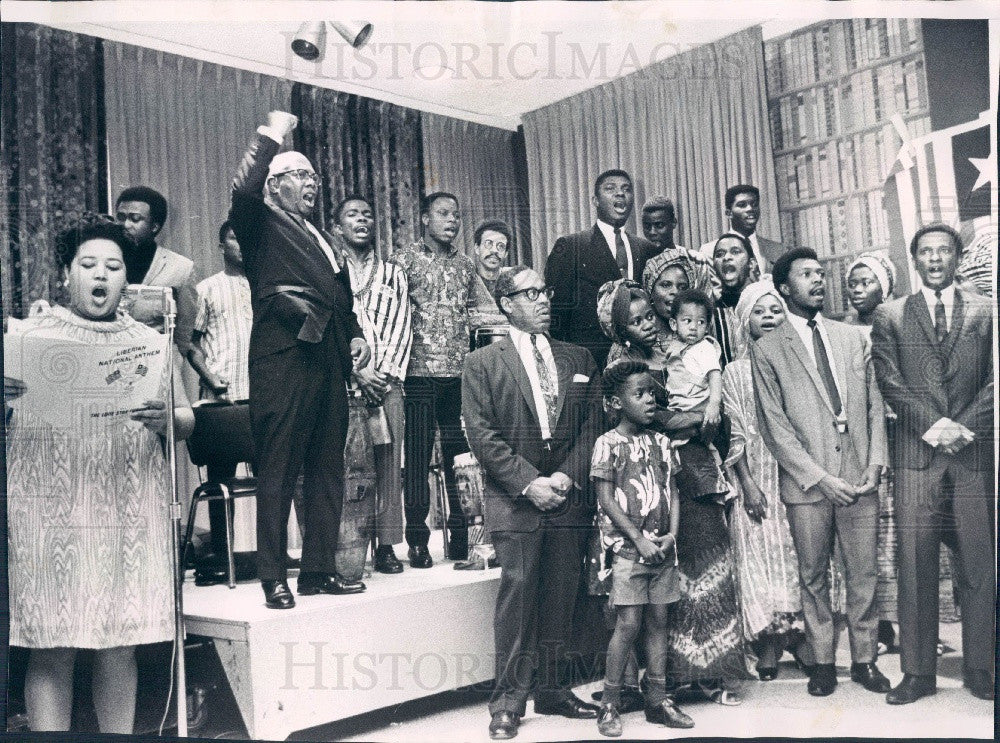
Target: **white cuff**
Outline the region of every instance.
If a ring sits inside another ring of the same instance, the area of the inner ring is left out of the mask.
[[[943,430],[953,425],[953,421],[948,418],[942,417],[932,425],[928,431],[923,434],[921,438],[927,443],[932,446],[937,447],[939,443],[940,436]]]
[[[272,139],[280,145],[283,144],[284,138],[278,131],[273,128],[266,125],[260,125],[256,131],[260,134]]]

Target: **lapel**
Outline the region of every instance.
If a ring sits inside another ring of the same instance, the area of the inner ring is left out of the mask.
[[[923,296],[922,292],[918,292],[909,296],[904,307],[904,312],[908,317],[910,322],[915,322],[923,331],[928,341],[933,347],[937,347],[936,335],[926,303]]]
[[[499,350],[500,358],[507,367],[517,384],[526,403],[534,416],[536,423],[540,421],[539,415],[535,406],[533,393],[529,379],[521,361],[520,356],[511,338],[507,336],[494,344]]]
[[[956,287],[954,295],[954,303],[952,313],[951,327],[945,339],[944,345],[942,349],[942,356],[946,359],[950,357],[956,342],[963,328],[965,317],[965,303],[960,292]]]
[[[827,408],[833,413],[832,404],[827,394],[825,386],[820,376],[816,365],[812,360],[798,333],[791,326],[791,322],[785,322],[780,327],[789,346],[797,357],[811,379],[817,391]],[[841,373],[839,367],[837,373]]]
[[[166,267],[167,257],[166,250],[161,246],[157,245],[153,259],[142,283],[146,285],[152,285]]]
[[[595,276],[601,278],[601,283],[606,280],[611,280],[606,277],[616,278],[620,276],[620,272],[613,256],[614,246],[609,246],[597,225],[595,224],[590,237],[589,250],[590,255],[581,261],[583,269],[587,269]]]
[[[569,366],[569,360],[565,354],[556,352],[560,342],[549,339],[557,370],[558,388],[558,392],[555,416],[555,425],[558,426],[563,408],[570,386],[572,378],[572,371]],[[553,437],[555,432],[551,431]]]

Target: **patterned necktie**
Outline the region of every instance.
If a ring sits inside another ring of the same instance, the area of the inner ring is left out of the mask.
[[[616,262],[623,278],[629,278],[628,265],[628,256],[626,247],[622,236],[620,227],[614,227],[615,245],[615,250]]]
[[[821,334],[815,320],[811,319],[806,324],[811,328],[814,353],[817,368],[825,386],[835,414],[839,417],[842,410],[842,404]]]
[[[937,300],[935,307],[934,319],[937,342],[940,344],[944,342],[948,333],[945,309],[940,290],[936,290],[934,293]]]
[[[554,430],[556,422],[555,418],[556,414],[557,396],[554,383],[548,366],[545,361],[537,344],[537,334],[531,334],[530,339],[534,358],[537,369],[539,382],[546,407],[550,436]]]

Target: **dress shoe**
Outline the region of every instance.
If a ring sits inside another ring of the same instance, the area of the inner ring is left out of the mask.
[[[536,701],[534,707],[535,713],[543,715],[558,715],[573,719],[597,719],[599,709],[598,706],[585,702],[570,693],[569,695],[557,701],[553,704],[540,704]]]
[[[456,570],[486,570],[486,562],[482,555],[475,552],[469,559],[455,562],[453,568]]]
[[[365,584],[360,581],[350,581],[336,574],[332,575],[320,573],[306,572],[299,575],[297,587],[297,594],[307,596],[322,593],[337,595],[343,595],[360,593],[366,590]]]
[[[623,730],[618,709],[614,704],[604,703],[600,706],[597,722],[598,732],[602,735],[608,737],[621,737]]]
[[[969,690],[972,695],[980,699],[992,701],[995,697],[995,684],[989,673],[985,671],[973,670],[969,670],[964,675],[963,685]]]
[[[643,694],[639,687],[635,686],[624,686],[620,694],[620,702],[617,706],[619,714],[626,714],[643,710],[645,707],[645,702]],[[591,694],[593,700],[598,702],[602,701],[603,695],[603,691],[596,691]]]
[[[433,561],[426,546],[415,546],[408,549],[408,557],[410,566],[414,568],[429,568],[433,566]]]
[[[263,580],[261,583],[265,596],[266,607],[274,609],[289,609],[295,607],[295,600],[285,580]]]
[[[681,710],[672,699],[666,699],[653,706],[645,708],[645,717],[648,722],[673,728],[679,728],[686,729],[694,727],[694,720]]]
[[[936,680],[934,676],[920,676],[909,674],[904,674],[903,680],[886,695],[887,704],[899,705],[912,703],[925,696],[936,694]]]
[[[761,681],[771,681],[777,678],[778,674],[778,670],[777,666],[765,666],[757,665],[756,670]]]
[[[852,681],[860,684],[869,691],[877,693],[887,693],[891,688],[891,684],[887,678],[881,673],[874,662],[868,663],[853,663],[851,668],[850,675]]]
[[[200,587],[224,584],[228,582],[228,570],[211,567],[198,567],[195,571],[195,585]]]
[[[378,572],[388,574],[397,574],[403,572],[404,568],[402,563],[397,558],[391,545],[380,545],[376,551],[374,561],[374,569]]]
[[[827,696],[833,693],[837,685],[837,681],[835,665],[831,664],[816,664],[815,668],[810,676],[807,686],[808,693],[813,696]]]
[[[489,727],[489,734],[491,739],[496,740],[504,740],[514,738],[518,730],[520,719],[519,714],[502,710],[493,714]]]

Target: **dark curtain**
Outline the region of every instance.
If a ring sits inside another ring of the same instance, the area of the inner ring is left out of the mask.
[[[307,155],[323,178],[319,220],[328,227],[332,226],[334,206],[347,194],[357,194],[371,200],[376,217],[376,235],[379,254],[386,258],[393,250],[411,244],[419,235],[419,204],[423,185],[420,112],[381,101],[298,83],[292,89],[292,111],[301,120],[295,131],[295,148]]]
[[[24,317],[33,299],[64,300],[60,274],[52,247],[57,230],[81,211],[106,211],[106,162],[104,150],[103,57],[100,39],[26,23],[5,23],[0,26],[2,61],[0,68],[0,108],[2,135],[0,179],[0,264],[4,316]]]

